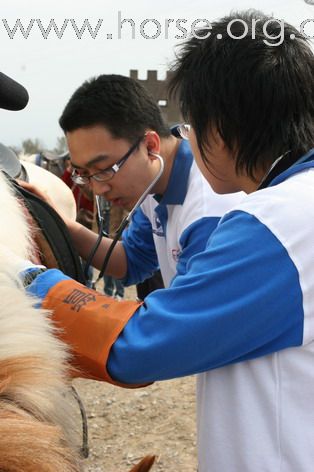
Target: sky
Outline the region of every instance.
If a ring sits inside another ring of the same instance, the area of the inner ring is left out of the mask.
[[[1,48],[1,63],[0,70],[24,85],[29,92],[30,100],[26,109],[19,112],[0,111],[1,140],[5,145],[20,146],[24,139],[39,139],[45,149],[53,149],[59,136],[63,136],[57,120],[71,95],[86,79],[103,73],[108,74],[112,73],[129,75],[130,69],[139,69],[139,78],[146,78],[146,70],[158,70],[159,77],[163,80],[167,69],[175,57],[175,47],[183,41],[177,38],[184,36],[184,28],[189,31],[193,22],[199,27],[205,24],[195,20],[205,19],[210,22],[233,11],[254,8],[273,15],[278,19],[288,21],[299,29],[302,22],[306,21],[305,32],[308,36],[314,36],[314,0],[192,0],[188,1],[182,0],[135,1],[119,0],[111,1],[89,0],[44,1],[32,0],[1,0],[0,34]],[[20,30],[13,32],[14,26],[19,18],[27,34],[27,26],[33,25],[28,32],[28,37],[24,38]],[[48,35],[45,30],[53,18],[59,29],[59,37],[52,29]],[[83,25],[84,20],[88,20],[92,29],[93,38],[87,29],[81,34],[79,30]],[[61,38],[61,26],[65,27]]]

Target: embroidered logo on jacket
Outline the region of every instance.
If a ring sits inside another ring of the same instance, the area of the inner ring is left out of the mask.
[[[171,254],[172,252],[172,257],[175,262],[178,262],[180,256],[182,251],[179,249],[172,249]]]
[[[158,216],[156,215],[154,215],[154,224],[152,228],[152,232],[158,236],[164,236],[164,232],[163,229],[162,224]]]

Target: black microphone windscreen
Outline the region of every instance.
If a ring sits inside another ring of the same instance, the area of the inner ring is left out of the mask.
[[[24,109],[28,103],[29,97],[27,90],[21,85],[12,79],[1,72],[0,73],[0,107],[7,110],[16,111]]]

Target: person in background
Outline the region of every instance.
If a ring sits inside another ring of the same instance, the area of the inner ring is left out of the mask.
[[[71,176],[73,170],[71,165],[70,156],[65,161],[65,169],[61,177],[61,178],[72,191],[76,202],[77,208],[77,221],[78,221],[85,226],[90,229],[92,228],[94,211],[94,199],[92,194],[91,189],[86,186],[85,187],[81,187],[73,182]]]
[[[75,199],[77,211],[76,220],[77,222],[92,231],[94,219],[94,197],[92,192],[89,186],[80,186],[74,183],[71,176],[73,170],[71,165],[70,156],[65,160],[65,168],[61,178],[71,190]],[[90,265],[86,272],[85,276],[86,278],[86,284],[88,287],[92,287],[93,281],[93,269]],[[85,260],[83,258],[82,264],[85,269]]]
[[[104,227],[104,231],[108,236],[116,231],[122,221],[124,212],[123,208],[119,207],[113,207],[109,202],[105,200],[103,209]],[[104,293],[109,296],[111,296],[119,300],[124,298],[124,288],[123,284],[120,279],[115,279],[109,275],[103,275],[104,287]]]

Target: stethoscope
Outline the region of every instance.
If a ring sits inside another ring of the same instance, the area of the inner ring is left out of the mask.
[[[162,175],[164,170],[164,159],[158,154],[150,152],[150,155],[159,160],[160,166],[158,173],[142,194],[126,217],[122,221],[116,232],[111,244],[107,252],[103,262],[102,267],[97,278],[92,283],[92,288],[95,288],[97,283],[104,275],[112,253],[124,230],[130,222],[135,212],[144,201]],[[88,257],[85,264],[84,274],[86,279],[88,279],[88,272],[94,257],[103,237],[108,237],[108,233],[104,231],[104,215],[108,209],[108,202],[106,202],[105,198],[101,196],[96,196],[96,203],[98,227],[99,228],[98,237],[95,244]]]

